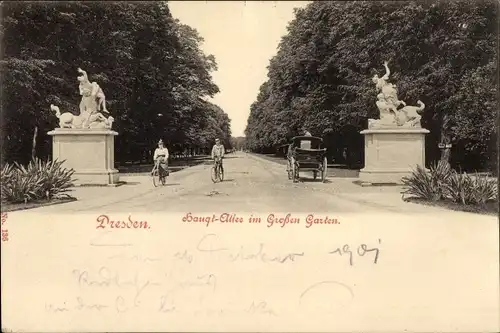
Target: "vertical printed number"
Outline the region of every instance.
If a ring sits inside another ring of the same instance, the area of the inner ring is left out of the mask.
[[[2,213],[1,216],[2,231],[1,229],[2,237],[2,242],[5,242],[9,240],[8,234],[8,230],[3,228],[3,227],[7,220],[8,216],[8,214],[6,213]]]
[[[8,235],[8,230],[6,230],[2,229],[2,242],[5,242],[9,240]]]

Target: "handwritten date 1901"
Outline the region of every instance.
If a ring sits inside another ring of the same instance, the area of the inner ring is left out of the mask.
[[[108,216],[103,214],[97,217],[96,222],[97,220],[97,225],[96,229],[103,228],[108,228],[125,229],[123,228],[132,229],[150,229],[150,226],[147,221],[138,221],[133,219],[129,216],[127,221],[119,220],[111,220]]]
[[[373,264],[377,264],[380,249],[375,247],[373,248],[368,248],[366,244],[362,244],[358,246],[357,251],[356,251],[358,256],[362,257],[366,254],[372,252],[374,253],[374,259]],[[351,247],[347,244],[346,244],[341,247],[343,248],[338,248],[333,251],[329,252],[331,254],[337,254],[341,256],[346,255],[350,256],[349,257],[349,262],[352,267],[353,265],[353,253],[350,248]],[[381,241],[379,238],[378,242],[381,243]]]

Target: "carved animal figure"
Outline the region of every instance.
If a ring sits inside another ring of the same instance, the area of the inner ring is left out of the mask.
[[[382,118],[387,116],[391,116],[394,117],[397,111],[397,105],[395,105],[386,101],[383,94],[378,94],[377,97],[378,99],[376,103],[378,109],[379,109],[381,119]]]
[[[99,117],[100,121],[95,121],[90,124],[90,128],[107,129],[111,129],[112,125],[113,121],[114,123],[114,118],[111,116],[106,119],[107,118],[100,118]],[[101,113],[97,114],[100,115],[103,117]]]
[[[94,128],[111,128],[114,118],[110,116],[111,117],[105,118],[101,113],[97,113],[91,114],[85,113],[79,116],[74,115],[68,112],[61,114],[59,109],[60,108],[52,104],[50,105],[51,110],[56,112],[56,115],[59,119],[59,128],[83,128],[84,122],[89,125],[85,127]]]
[[[425,104],[420,100],[416,103],[420,106],[406,106],[398,110],[396,119],[398,126],[413,127],[419,127],[420,125],[421,116],[422,112],[425,108]]]
[[[51,110],[56,112],[56,115],[59,119],[59,127],[62,128],[81,128],[83,121],[82,117],[74,115],[70,112],[66,112],[61,114],[59,107],[52,104],[51,103],[50,108]]]

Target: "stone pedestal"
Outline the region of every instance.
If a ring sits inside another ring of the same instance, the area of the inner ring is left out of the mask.
[[[117,186],[119,178],[118,171],[114,167],[114,138],[118,133],[108,129],[74,129],[58,128],[47,133],[53,137],[53,160],[65,160],[63,167],[74,169],[75,185],[79,186],[84,185],[104,185]]]
[[[419,165],[425,168],[425,135],[430,131],[420,128],[396,128],[392,129],[370,129],[359,132],[365,136],[365,167],[360,172],[359,177],[361,182],[368,185],[373,184],[383,184],[388,183],[397,184],[401,184],[402,177],[409,176],[414,169]]]

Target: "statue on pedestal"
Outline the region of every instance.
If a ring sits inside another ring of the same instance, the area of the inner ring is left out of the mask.
[[[111,129],[114,118],[110,116],[107,118],[100,112],[109,113],[106,107],[105,95],[100,87],[96,82],[90,82],[86,72],[80,68],[77,69],[80,74],[77,78],[79,82],[79,92],[82,97],[79,107],[80,114],[77,116],[69,112],[61,113],[58,106],[51,104],[50,109],[56,113],[56,115],[59,119],[59,124],[60,128],[88,129],[95,128]]]
[[[407,106],[405,102],[398,99],[396,86],[388,81],[390,75],[390,71],[387,60],[383,64],[387,72],[381,78],[377,75],[373,76],[372,81],[375,83],[377,92],[378,92],[376,105],[380,113],[380,119],[368,119],[368,128],[388,128],[401,127],[415,127],[420,128],[421,113],[425,107],[424,103],[418,101],[419,106]],[[405,106],[400,109],[397,108],[401,105]]]

